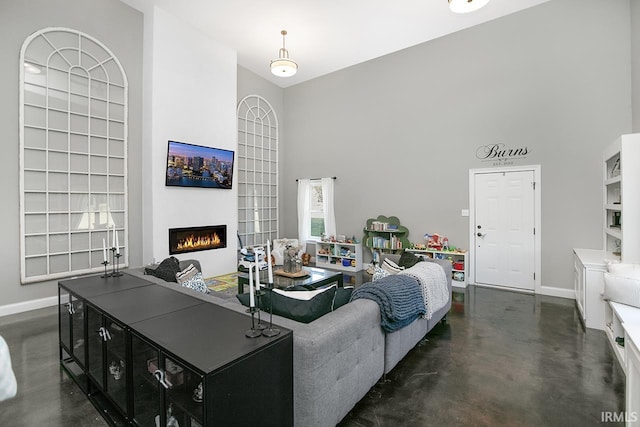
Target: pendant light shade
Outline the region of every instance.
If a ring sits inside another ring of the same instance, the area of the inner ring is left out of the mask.
[[[283,37],[283,45],[281,49],[280,47],[278,58],[271,61],[270,67],[273,74],[280,77],[287,77],[295,75],[299,66],[293,61],[289,58],[289,54],[285,46],[285,37],[287,34],[287,30],[282,30],[281,33]]]
[[[485,6],[490,0],[448,0],[451,11],[458,13],[466,13],[475,11]]]

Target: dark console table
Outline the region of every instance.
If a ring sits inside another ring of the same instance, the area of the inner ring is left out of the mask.
[[[282,327],[278,337],[249,339],[243,334],[250,326],[250,319],[242,314],[125,273],[122,277],[104,279],[97,276],[59,281],[59,320],[61,365],[74,380],[111,425],[163,426],[168,425],[190,426],[261,425],[285,426],[293,425],[292,332]]]

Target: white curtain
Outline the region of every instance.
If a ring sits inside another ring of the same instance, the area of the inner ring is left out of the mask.
[[[323,210],[324,216],[325,234],[328,236],[337,236],[334,204],[334,178],[321,178],[323,198]]]
[[[298,214],[298,237],[299,243],[302,248],[306,248],[306,241],[310,238],[311,229],[310,225],[311,221],[309,208],[310,204],[310,179],[298,179],[298,186],[297,208]]]

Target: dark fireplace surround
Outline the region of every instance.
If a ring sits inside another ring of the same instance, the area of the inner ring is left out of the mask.
[[[213,226],[187,227],[185,228],[173,228],[169,229],[169,251],[170,255],[199,251],[215,249],[226,248],[227,244],[227,225],[215,225]]]

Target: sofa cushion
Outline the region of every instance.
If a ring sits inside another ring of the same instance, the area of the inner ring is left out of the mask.
[[[391,274],[396,274],[405,269],[405,268],[400,266],[390,259],[389,258],[385,258],[381,263],[381,267],[385,270],[386,270]]]
[[[162,261],[156,268],[151,268],[149,267],[145,268],[145,274],[149,274],[162,279],[168,282],[177,282],[176,275],[178,273],[181,271],[178,259],[172,256]]]
[[[414,266],[414,265],[422,260],[421,258],[410,252],[404,251],[401,255],[398,264],[400,267],[409,268]]]
[[[206,285],[205,281],[204,281],[202,273],[196,270],[194,275],[183,279],[180,281],[180,285],[194,290],[200,292],[207,294],[211,292]]]
[[[267,313],[272,305],[273,314],[288,318],[303,323],[309,323],[326,314],[332,311],[336,289],[336,285],[311,291],[305,290],[288,291],[286,290],[274,289],[273,292],[267,292],[260,300],[260,304],[259,308]],[[249,293],[237,294],[237,298],[244,306],[249,306]]]
[[[189,266],[175,274],[177,283],[181,285],[186,281],[191,279],[195,276],[198,271],[193,264],[189,264]]]
[[[389,271],[388,271],[377,265],[374,266],[374,271],[372,279],[372,281],[375,281],[388,276],[390,275]]]

